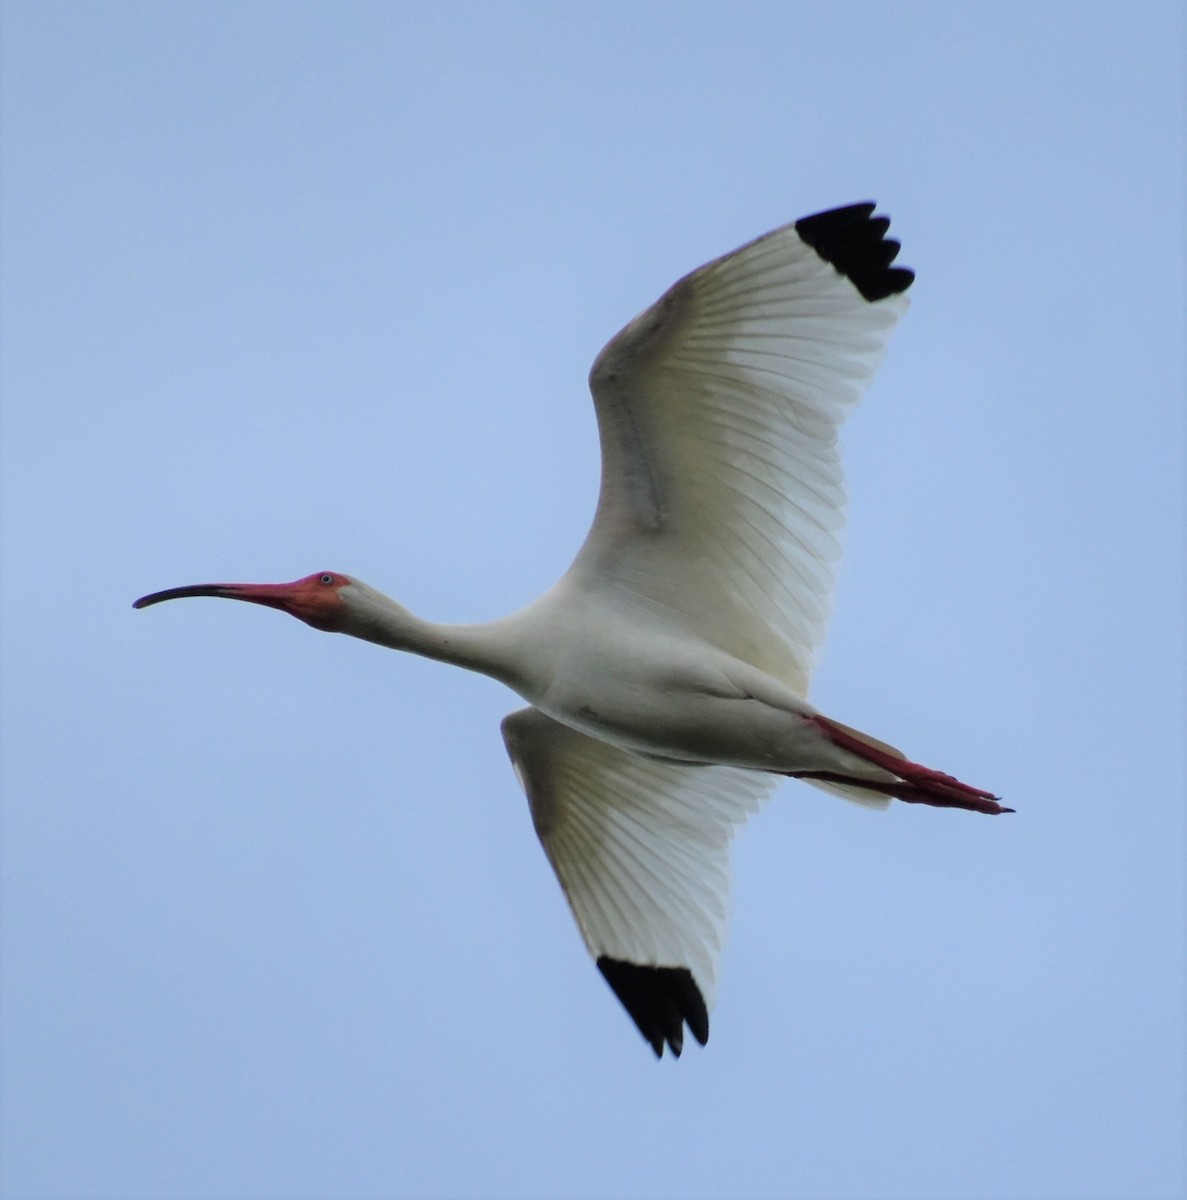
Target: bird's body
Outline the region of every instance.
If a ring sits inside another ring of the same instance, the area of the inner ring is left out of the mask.
[[[805,697],[827,617],[842,497],[835,436],[904,307],[912,272],[891,265],[899,245],[884,237],[888,223],[865,204],[804,218],[693,272],[622,330],[598,356],[590,376],[602,446],[602,485],[593,527],[571,568],[548,593],[518,613],[483,625],[443,626],[422,620],[366,584],[330,571],[283,585],[197,585],[144,596],[137,607],[180,596],[215,595],[278,607],[313,625],[483,672],[517,692],[529,706],[504,720],[503,735],[544,846],[599,968],[656,1052],[680,1052],[684,1023],[704,1042],[724,927],[728,847],[733,828],[770,793],[779,775],[791,775],[875,808],[899,800],[993,813],[1005,811],[992,795],[909,761],[895,749],[819,714]]]
[[[692,638],[657,617],[640,618],[608,597],[591,596],[562,585],[520,612],[489,624],[445,627],[414,625],[425,641],[373,638],[395,648],[409,649],[487,674],[516,691],[530,705],[562,724],[629,749],[687,762],[728,764],[787,773],[812,761],[801,756],[806,716],[815,711],[787,685],[705,641]],[[393,612],[395,603],[367,588],[367,608],[375,613],[374,627],[381,628],[381,614]]]

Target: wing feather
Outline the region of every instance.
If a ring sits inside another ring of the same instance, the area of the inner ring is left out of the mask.
[[[528,798],[536,831],[564,892],[590,954],[658,1055],[666,1044],[678,1055],[682,1022],[676,1021],[677,1036],[671,1036],[673,1012],[704,1042],[727,919],[729,879],[728,850],[734,829],[770,794],[777,782],[774,776],[732,768],[690,766],[645,758],[576,732],[531,708],[507,716],[502,727],[508,752]]]
[[[602,485],[594,524],[566,579],[582,589],[605,590],[782,679],[804,695],[829,615],[844,498],[836,438],[840,425],[875,368],[894,324],[905,309],[911,271],[891,266],[899,244],[885,237],[888,221],[864,203],[810,217],[783,227],[688,275],[612,339],[596,360],[590,376],[602,444]]]

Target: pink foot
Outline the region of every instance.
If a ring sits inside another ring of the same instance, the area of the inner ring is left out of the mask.
[[[819,779],[831,782],[850,784],[889,795],[909,803],[918,803],[941,807],[955,807],[993,815],[1016,811],[1002,805],[992,793],[974,788],[950,776],[889,753],[828,718],[817,716],[812,720],[831,742],[898,777],[898,782],[874,782],[836,772],[818,771],[792,773],[794,777]]]

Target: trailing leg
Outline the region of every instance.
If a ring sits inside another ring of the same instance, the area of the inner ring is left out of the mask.
[[[816,715],[809,719],[831,743],[893,776],[893,780],[869,778],[829,769],[788,772],[792,777],[829,783],[894,797],[909,803],[918,803],[941,807],[955,807],[993,815],[1015,811],[1002,805],[992,793],[971,787],[953,777],[909,761],[894,749],[823,716]]]

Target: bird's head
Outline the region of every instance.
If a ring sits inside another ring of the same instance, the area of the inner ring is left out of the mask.
[[[138,609],[167,600],[190,597],[207,596],[239,600],[275,608],[288,613],[317,629],[336,632],[345,631],[351,612],[348,599],[351,589],[361,586],[349,577],[339,573],[326,571],[313,574],[290,583],[274,584],[205,584],[177,587],[146,595],[136,600],[132,606]]]

